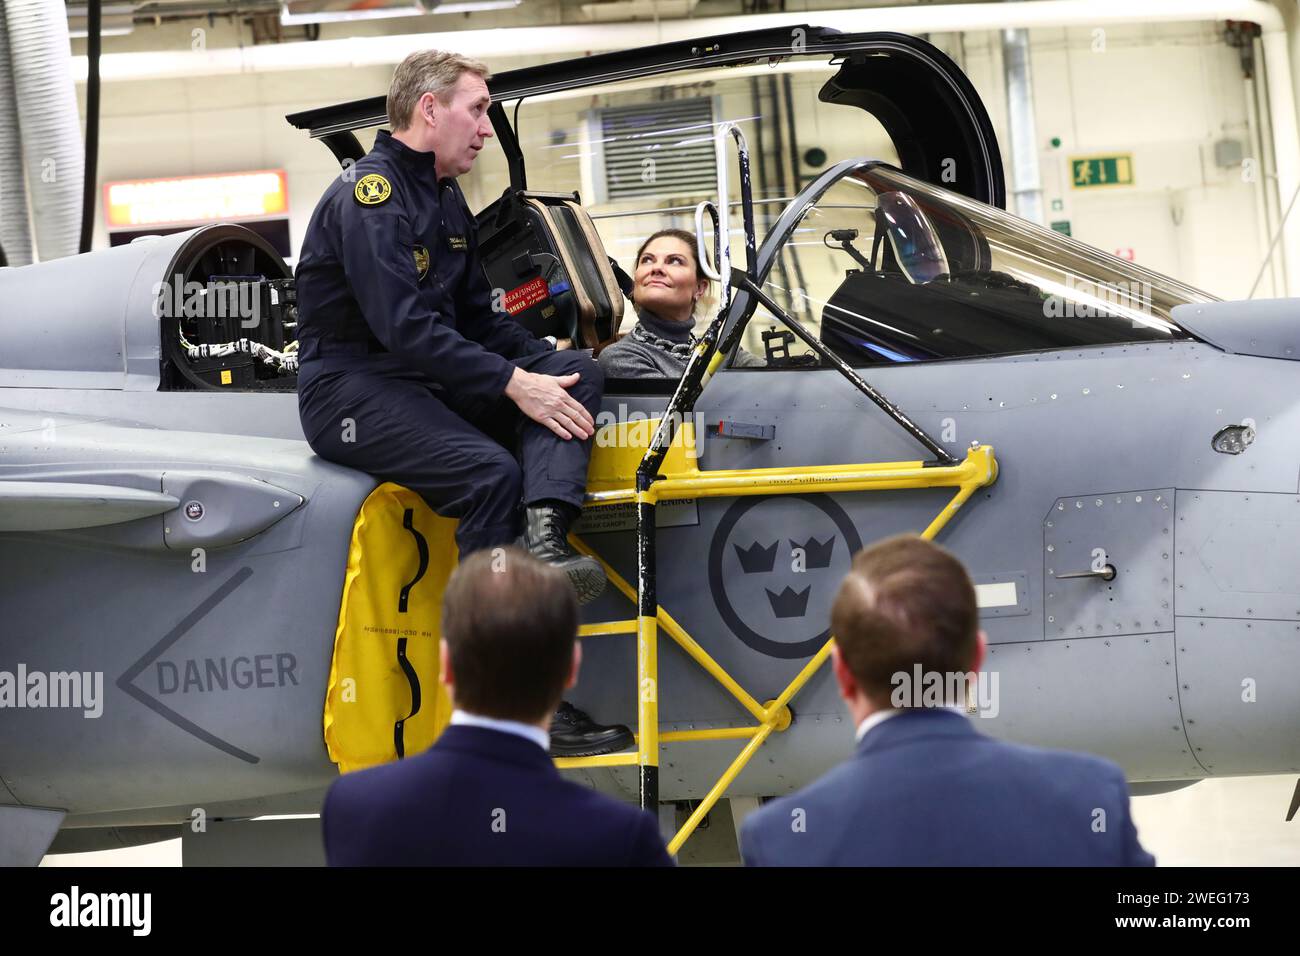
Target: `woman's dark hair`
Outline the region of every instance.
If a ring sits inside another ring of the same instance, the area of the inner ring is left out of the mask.
[[[661,237],[669,237],[677,239],[685,243],[691,251],[691,256],[695,263],[696,279],[708,279],[698,258],[697,251],[697,240],[694,234],[685,230],[673,228],[656,231],[646,239],[639,248],[635,257],[634,270],[639,266],[640,258],[650,243]]]

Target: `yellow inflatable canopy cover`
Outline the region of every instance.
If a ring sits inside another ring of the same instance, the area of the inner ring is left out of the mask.
[[[360,510],[352,535],[324,711],[324,737],[330,757],[344,773],[419,752],[431,745],[450,718],[451,703],[438,671],[442,592],[458,558],[454,537],[457,521],[436,515],[419,495],[393,483],[383,483],[370,494]]]

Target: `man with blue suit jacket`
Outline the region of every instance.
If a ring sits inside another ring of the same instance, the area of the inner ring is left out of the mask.
[[[450,725],[425,753],[340,777],[328,791],[322,815],[327,863],[332,866],[421,865],[672,866],[654,815],[562,778],[549,757],[551,717],[565,689],[575,685],[580,665],[577,600],[564,572],[511,547],[478,551],[461,564],[450,579],[443,601],[442,674],[456,704]]]
[[[860,552],[841,587],[832,611],[833,671],[858,733],[854,756],[802,791],[768,803],[743,822],[741,839],[744,862],[752,866],[1045,866],[1153,866],[1155,861],[1140,845],[1130,814],[1128,788],[1120,767],[1097,757],[1005,743],[978,732],[959,700],[982,665],[986,651],[973,585],[959,561],[943,549],[920,538],[899,535]],[[939,688],[955,690],[945,700]]]

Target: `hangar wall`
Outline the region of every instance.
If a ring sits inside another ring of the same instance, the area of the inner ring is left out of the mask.
[[[1106,29],[1101,50],[1093,29],[1031,31],[1032,67],[1044,208],[1050,221],[1068,221],[1073,236],[1228,298],[1247,295],[1269,242],[1261,213],[1263,195],[1271,189],[1268,159],[1251,182],[1240,167],[1216,167],[1214,143],[1222,139],[1240,140],[1246,157],[1254,156],[1247,125],[1247,95],[1237,51],[1224,44],[1216,23]],[[296,252],[316,200],[338,169],[327,150],[284,122],[286,112],[382,93],[392,73],[388,66],[151,81],[108,82],[104,88],[99,172],[101,181],[282,167],[288,172],[291,241]],[[975,33],[930,37],[964,67],[989,108],[1007,162],[1006,99],[999,34]],[[826,123],[820,111],[795,109],[800,147],[820,146],[831,158],[876,151],[861,128]],[[1136,182],[1131,186],[1076,189],[1070,187],[1070,156],[1131,153]],[[191,25],[184,24],[140,29],[107,49],[182,49],[193,44]],[[505,184],[503,164],[488,162],[486,152],[474,174],[463,181],[475,209],[497,196]],[[585,103],[564,100],[524,107],[531,128],[548,130],[572,125]],[[747,118],[753,112],[738,83],[728,81],[723,114]],[[208,49],[239,44],[239,33],[219,21],[204,29]],[[347,25],[349,35],[409,30],[407,21]],[[817,79],[796,77],[796,97],[812,97]],[[559,187],[557,165],[545,184],[538,164],[533,166],[536,185]],[[500,71],[528,64],[522,57],[491,63]],[[101,213],[96,226],[96,246],[107,245]],[[1267,273],[1256,296],[1275,295]],[[834,13],[811,18],[832,25]],[[627,243],[611,242],[611,251],[620,254]]]
[[[1044,211],[1050,220],[1069,220],[1073,235],[1110,253],[1131,249],[1137,262],[1228,299],[1247,296],[1271,238],[1263,232],[1258,198],[1273,187],[1268,176],[1273,164],[1267,157],[1252,180],[1243,176],[1243,167],[1217,168],[1213,145],[1224,138],[1241,142],[1245,157],[1255,157],[1247,125],[1247,95],[1238,51],[1224,44],[1220,24],[1204,23],[1171,26],[1031,31],[1032,68]],[[999,38],[989,33],[941,38],[942,46],[962,64],[989,109],[1006,158],[1006,101]],[[1071,189],[1069,158],[1073,156],[1132,153],[1135,185]],[[1271,288],[1267,272],[1256,297],[1284,294]],[[1063,209],[1051,212],[1053,198],[1062,200]],[[1059,149],[1049,145],[1054,136],[1062,140]]]

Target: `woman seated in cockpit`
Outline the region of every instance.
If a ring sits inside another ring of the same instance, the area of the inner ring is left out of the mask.
[[[627,335],[600,352],[597,360],[608,378],[644,378],[680,379],[690,359],[695,342],[696,306],[709,289],[709,281],[696,257],[696,238],[689,232],[678,229],[664,229],[651,235],[638,251],[633,279],[633,300],[639,321]],[[733,366],[738,367],[758,367],[766,363],[742,349],[737,351]]]

